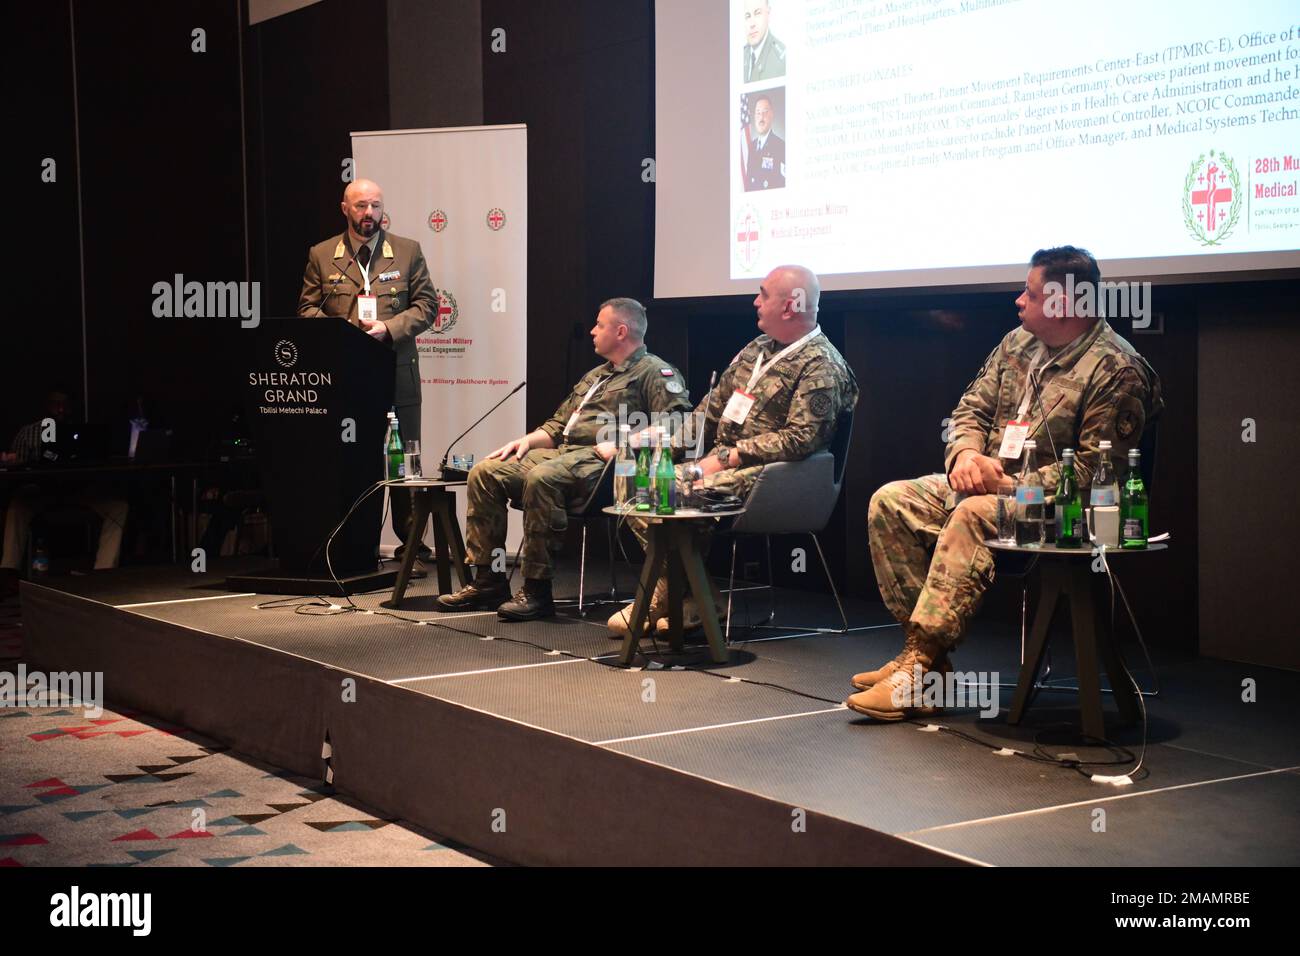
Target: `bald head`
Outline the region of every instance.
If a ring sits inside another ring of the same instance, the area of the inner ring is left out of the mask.
[[[347,185],[344,191],[341,209],[348,223],[348,231],[353,242],[358,244],[368,242],[378,230],[383,216],[383,193],[377,183],[366,179],[359,179]]]
[[[818,277],[806,267],[791,264],[776,267],[764,278],[754,304],[758,313],[758,328],[781,343],[790,343],[808,333],[816,326],[820,292]]]

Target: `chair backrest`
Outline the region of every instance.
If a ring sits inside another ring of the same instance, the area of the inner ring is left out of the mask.
[[[847,454],[852,430],[853,412],[850,408],[839,416],[830,446],[799,461],[768,464],[760,473],[745,502],[745,512],[735,519],[729,530],[739,533],[768,534],[818,532],[824,528],[837,504],[847,463]]]
[[[1141,470],[1144,484],[1149,492],[1152,487],[1158,449],[1158,437],[1160,421],[1160,416],[1147,422],[1139,445],[1141,461]]]
[[[835,461],[834,474],[834,485],[837,495],[842,483],[847,463],[848,451],[850,444],[855,410],[851,407],[842,412],[837,420],[836,430],[829,449]]]

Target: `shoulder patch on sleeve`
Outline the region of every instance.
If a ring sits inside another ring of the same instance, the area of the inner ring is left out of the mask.
[[[665,383],[665,389],[671,394],[679,394],[683,391],[683,387],[680,382],[673,380]]]
[[[663,377],[670,378],[676,375],[675,370],[669,367],[662,367],[660,370],[660,373]]]

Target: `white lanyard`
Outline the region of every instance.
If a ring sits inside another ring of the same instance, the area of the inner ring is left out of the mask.
[[[362,264],[358,257],[357,262],[359,266],[363,277],[364,287],[364,295],[370,295],[370,281],[368,273],[368,264]]]
[[[573,426],[577,421],[585,405],[599,387],[613,377],[613,374],[597,379],[589,388],[570,417],[562,433],[565,438]]]
[[[1023,398],[1016,416],[1016,421],[1026,421],[1025,416],[1030,404],[1032,395],[1035,389],[1034,384],[1035,377],[1048,360],[1048,356],[1043,353],[1031,368],[1027,377],[1025,391]]]
[[[760,350],[745,391],[751,394],[755,384],[765,372],[769,370],[787,356],[800,348],[810,340],[821,333],[820,327],[816,326],[813,330],[775,354],[765,365],[763,352]]]

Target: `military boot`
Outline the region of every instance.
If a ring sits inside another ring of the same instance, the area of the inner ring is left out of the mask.
[[[667,613],[667,579],[661,578],[657,584],[651,598],[647,628],[654,628]],[[608,619],[607,626],[610,639],[625,640],[630,633],[630,620],[634,603],[621,608]]]
[[[552,595],[552,584],[550,579],[525,579],[524,585],[515,595],[513,599],[501,604],[497,609],[498,615],[501,619],[511,621],[527,621],[555,615],[555,607]]]
[[[509,597],[508,581],[504,574],[494,572],[482,567],[476,567],[473,581],[456,592],[440,596],[437,602],[441,610],[448,611],[493,610]]]
[[[940,712],[943,708],[922,703],[923,688],[922,681],[931,670],[942,672],[937,663],[943,656],[945,650],[942,646],[918,637],[897,661],[895,670],[886,677],[866,690],[852,695],[844,703],[854,711],[880,720],[893,721],[915,716],[929,716]]]
[[[876,670],[858,673],[851,678],[851,684],[856,690],[863,691],[891,676],[901,665],[904,659],[915,647],[916,640],[909,630],[904,647],[893,659]],[[952,667],[946,652],[941,654],[936,663],[937,668],[943,673],[952,672]]]

